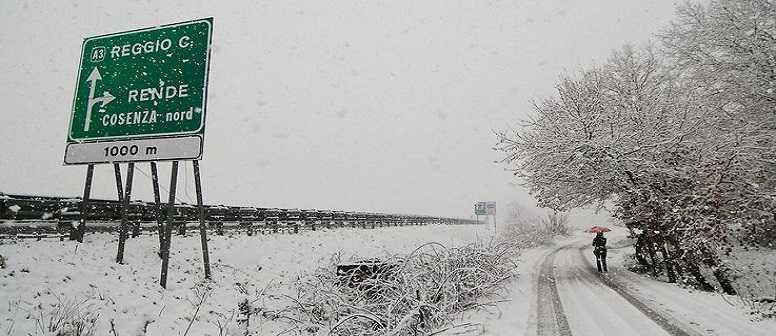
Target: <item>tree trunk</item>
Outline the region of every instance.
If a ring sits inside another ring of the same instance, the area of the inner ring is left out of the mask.
[[[712,273],[725,294],[734,295],[737,293],[732,284],[730,277],[731,270],[725,265],[721,261],[717,253],[705,247],[702,248],[703,262],[706,266],[712,269]]]
[[[646,248],[651,260],[651,267],[653,275],[656,279],[659,276],[656,257],[654,246],[654,244],[651,238],[652,237],[647,237],[645,247]]]
[[[723,292],[729,295],[735,295],[738,293],[733,286],[729,275],[730,269],[725,266],[718,266],[713,272],[713,273],[723,290]]]
[[[636,252],[635,257],[638,263],[643,266],[646,267],[650,267],[650,265],[646,258],[645,258],[643,249],[640,245],[636,247]]]
[[[684,251],[677,247],[677,245],[673,239],[669,238],[667,242],[667,248],[670,254],[672,263],[674,270],[677,274],[677,278],[684,278],[684,273],[681,265],[680,264],[680,258],[684,255]]]
[[[701,290],[708,291],[714,291],[714,288],[703,276],[698,265],[694,263],[690,260],[685,260],[686,269],[695,279],[699,286]]]
[[[674,271],[673,263],[664,243],[660,242],[660,252],[662,256],[668,279],[668,283],[676,283],[676,278],[677,280],[676,274]]]
[[[648,267],[651,266],[645,257],[644,245],[643,240],[643,235],[638,235],[637,238],[635,245],[634,243],[635,253],[635,257],[640,266]]]

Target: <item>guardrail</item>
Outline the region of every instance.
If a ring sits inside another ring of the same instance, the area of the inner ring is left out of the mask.
[[[420,221],[409,223],[401,221],[321,221],[313,223],[290,222],[284,223],[223,221],[207,221],[207,231],[218,236],[229,234],[245,234],[249,236],[256,234],[293,234],[305,231],[325,230],[348,228],[371,229],[386,227],[419,226],[433,224],[429,222]],[[38,240],[54,238],[61,240],[74,239],[76,227],[69,222],[48,220],[44,221],[6,221],[0,221],[0,239],[33,239]],[[154,235],[158,233],[158,222],[134,221],[129,224],[128,230],[132,238],[142,235]],[[119,231],[120,221],[101,221],[87,225],[86,233],[113,233]],[[178,221],[173,223],[173,232],[180,236],[184,236],[190,231],[198,231],[200,222],[188,221]],[[450,225],[461,224],[454,222],[443,222],[439,224]]]
[[[293,209],[214,205],[205,205],[205,217],[208,221],[215,220],[228,221],[265,220],[269,219],[282,220],[297,220],[301,222],[322,220],[347,221],[420,222],[428,223],[477,224],[475,220],[468,219],[402,214],[393,214],[313,209]],[[20,221],[27,220],[39,221],[54,220],[79,220],[82,207],[81,200],[77,198],[25,195],[12,195],[0,193],[0,223],[4,220]],[[89,200],[86,212],[88,226],[96,221],[118,221],[121,217],[121,202],[114,200],[96,200]],[[156,221],[158,216],[165,216],[168,211],[167,205],[140,201],[132,201],[127,209],[129,217],[144,221]],[[199,212],[193,205],[181,203],[175,205],[173,211],[175,218],[191,221],[199,220]]]

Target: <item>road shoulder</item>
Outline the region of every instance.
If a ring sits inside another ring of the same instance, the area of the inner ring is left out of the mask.
[[[624,259],[633,251],[626,247],[610,251],[610,278],[625,291],[639,301],[662,316],[668,316],[674,324],[680,326],[684,330],[691,330],[700,335],[740,335],[763,336],[776,335],[776,321],[752,321],[740,305],[737,298],[720,294],[703,292],[655,280],[629,271],[623,268]]]

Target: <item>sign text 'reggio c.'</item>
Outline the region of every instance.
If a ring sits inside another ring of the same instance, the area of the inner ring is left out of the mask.
[[[83,43],[72,113],[69,126],[65,163],[69,164],[186,159],[200,159],[205,124],[206,94],[212,27],[212,18],[87,38]],[[120,142],[128,151],[112,151],[111,142]],[[174,146],[184,146],[178,154]],[[154,148],[169,148],[156,156],[160,151]],[[180,137],[197,139],[180,141]],[[130,150],[136,145],[138,151]],[[98,147],[93,142],[101,142]]]

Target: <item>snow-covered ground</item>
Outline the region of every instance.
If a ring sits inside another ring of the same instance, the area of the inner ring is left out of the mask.
[[[191,231],[188,237],[173,236],[167,291],[159,287],[160,260],[157,254],[157,236],[145,236],[127,241],[124,265],[114,263],[117,246],[117,238],[107,234],[88,235],[84,244],[67,241],[3,241],[0,245],[0,255],[7,258],[7,267],[0,271],[0,335],[44,335],[52,312],[64,306],[78,306],[82,315],[90,311],[99,314],[97,335],[112,335],[112,328],[119,335],[159,335],[184,335],[204,288],[199,235]],[[218,323],[224,323],[237,306],[244,292],[253,293],[269,286],[280,291],[275,295],[282,296],[284,285],[294,281],[300,273],[327,264],[332,255],[341,254],[343,259],[375,257],[397,253],[406,253],[424,243],[433,241],[448,246],[455,246],[490,236],[486,226],[465,225],[457,226],[431,225],[370,229],[343,229],[287,234],[224,237],[210,236],[209,242],[213,279],[207,286],[212,288],[187,335],[219,335]],[[262,335],[273,335],[281,332],[276,324],[269,323],[260,329]]]
[[[59,307],[78,306],[82,315],[99,313],[97,335],[130,335],[184,335],[206,286],[212,289],[188,331],[188,335],[220,335],[218,324],[230,323],[232,332],[238,329],[234,313],[240,300],[263,290],[268,301],[282,300],[300,274],[328,264],[333,255],[340,255],[344,260],[406,253],[425,243],[433,241],[454,247],[479,239],[490,239],[490,231],[484,226],[419,226],[413,227],[366,229],[343,229],[275,235],[210,237],[213,280],[204,285],[198,236],[193,232],[187,237],[173,237],[170,273],[167,291],[158,286],[159,262],[156,236],[146,236],[128,241],[124,265],[114,264],[117,240],[108,234],[88,235],[86,243],[43,241],[2,242],[0,255],[7,257],[7,268],[0,271],[0,335],[45,335],[53,312]],[[619,247],[624,231],[610,233],[609,274],[602,278],[594,269],[589,234],[580,233],[553,243],[522,251],[518,257],[519,277],[513,280],[507,301],[460,316],[459,322],[471,327],[450,329],[446,335],[775,335],[776,321],[753,322],[738,299],[683,288],[637,275],[624,269],[623,262],[631,247]],[[263,336],[283,333],[284,324],[262,317],[251,329]],[[271,305],[262,301],[256,306]]]

